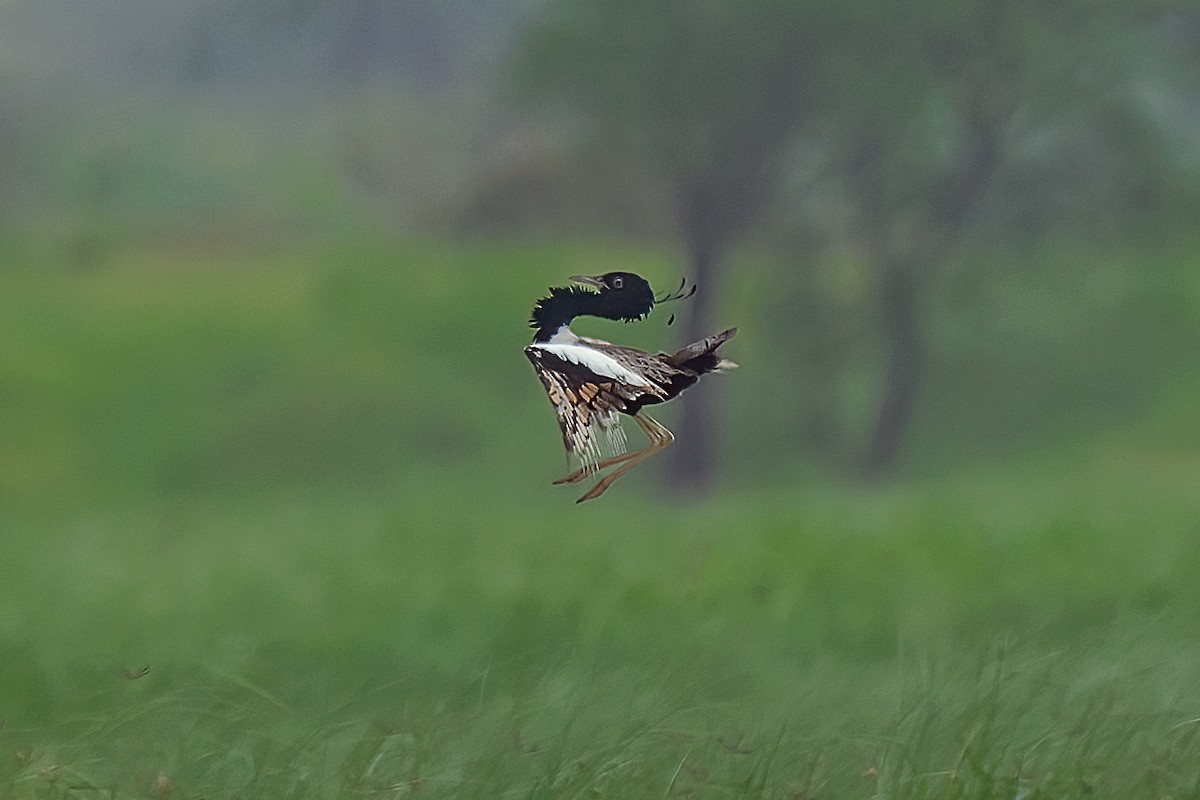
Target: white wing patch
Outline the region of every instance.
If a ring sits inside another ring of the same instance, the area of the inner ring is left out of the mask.
[[[598,376],[610,378],[625,384],[652,390],[660,394],[660,389],[650,381],[626,367],[610,356],[585,345],[574,343],[532,343],[529,347],[543,350],[569,362],[585,367]]]
[[[604,433],[607,446],[607,452],[609,456],[621,455],[627,451],[628,444],[624,429],[621,424],[620,415],[612,410],[597,415],[595,419],[598,426]]]
[[[578,460],[583,470],[591,473],[605,457],[625,454],[628,446],[620,415],[627,402],[647,394],[666,397],[663,387],[620,360],[622,354],[645,355],[633,350],[615,347],[606,342],[576,336],[567,325],[563,325],[545,342],[532,342],[525,349],[545,387],[556,414],[568,455]],[[548,353],[558,364],[547,366],[542,359]],[[604,350],[605,346],[619,353],[615,355]],[[565,364],[573,364],[582,369],[567,368]]]

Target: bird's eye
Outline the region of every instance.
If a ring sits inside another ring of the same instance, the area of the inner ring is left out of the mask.
[[[623,288],[623,279],[620,277],[615,277],[612,282],[612,288],[619,289]]]

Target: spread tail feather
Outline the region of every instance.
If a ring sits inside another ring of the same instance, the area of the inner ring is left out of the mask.
[[[691,370],[700,374],[715,371],[722,371],[738,367],[735,363],[716,355],[714,351],[722,344],[737,333],[737,328],[731,328],[691,344],[685,347],[669,357],[669,361],[675,366]]]

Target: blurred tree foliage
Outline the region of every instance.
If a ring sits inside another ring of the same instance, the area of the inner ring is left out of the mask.
[[[928,359],[927,300],[945,267],[977,236],[1003,232],[1032,237],[1073,224],[1125,231],[1160,219],[1180,190],[1176,152],[1152,98],[1178,97],[1193,73],[1179,65],[1195,16],[1149,0],[1044,3],[1033,0],[918,0],[900,5],[879,0],[733,3],[700,0],[564,0],[553,4],[520,45],[517,73],[521,86],[541,100],[561,100],[602,132],[623,155],[669,184],[693,276],[706,292],[689,315],[685,338],[709,334],[720,292],[722,255],[771,208],[780,181],[799,181],[803,198],[790,208],[795,226],[825,230],[823,244],[846,248],[863,267],[865,305],[855,310],[876,329],[859,331],[877,351],[878,394],[870,420],[848,418],[828,386],[813,387],[803,405],[814,450],[867,476],[880,476],[894,467],[919,398]],[[674,472],[679,482],[702,483],[711,471],[712,400],[700,392],[684,406]],[[822,296],[778,298],[781,329],[797,339],[820,337]],[[804,349],[826,362],[825,382],[837,383],[844,354],[830,340]],[[798,307],[813,309],[811,332],[792,323]],[[812,292],[814,281],[794,284]]]
[[[529,93],[568,100],[601,124],[639,164],[648,166],[667,184],[692,275],[700,289],[682,328],[682,340],[693,341],[713,332],[724,257],[729,247],[755,221],[770,198],[796,130],[811,113],[810,87],[819,68],[823,30],[810,24],[813,13],[791,0],[733,3],[710,0],[600,0],[557,3],[529,33],[519,65],[519,81]],[[712,394],[699,386],[683,409],[671,473],[681,485],[703,484],[710,477],[713,460]]]
[[[825,89],[840,100],[826,122],[821,180],[812,188],[815,202],[842,208],[841,224],[866,267],[881,351],[881,397],[857,468],[872,477],[893,467],[919,396],[928,355],[927,300],[945,268],[973,237],[1004,233],[1014,240],[1074,227],[1090,234],[1127,232],[1163,214],[1175,189],[1169,146],[1143,102],[1148,81],[1161,91],[1174,91],[1162,8],[1154,2],[1041,4],[1030,0],[924,0],[887,14],[864,2],[835,49]],[[838,426],[834,408],[816,425]],[[845,443],[853,435],[842,433],[826,440]]]

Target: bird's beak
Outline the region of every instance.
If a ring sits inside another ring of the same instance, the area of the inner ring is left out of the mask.
[[[591,286],[599,290],[605,287],[600,277],[582,276],[571,276],[570,281],[577,283]]]

